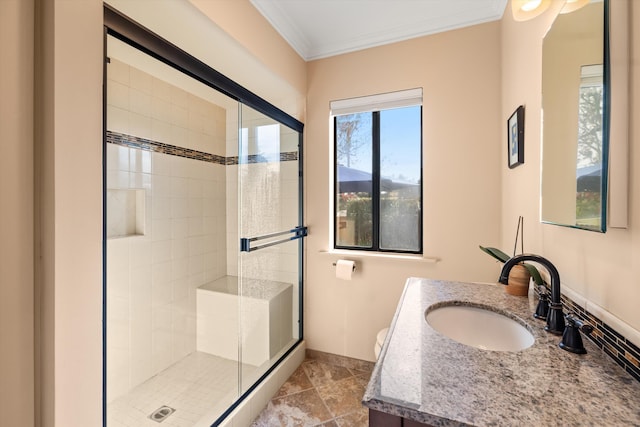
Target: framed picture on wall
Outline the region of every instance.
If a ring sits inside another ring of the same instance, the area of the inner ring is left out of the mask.
[[[524,106],[520,105],[515,111],[508,120],[508,164],[509,168],[513,168],[524,163]]]

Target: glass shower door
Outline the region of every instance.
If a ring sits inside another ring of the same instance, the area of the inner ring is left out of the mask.
[[[105,203],[106,217],[106,359],[106,426],[111,427],[140,426],[161,421],[170,425],[210,425],[241,396],[238,377],[238,319],[235,250],[231,262],[227,246],[227,208],[236,215],[236,197],[227,203],[227,140],[235,146],[238,120],[238,102],[115,38],[107,36],[105,153],[106,157]],[[230,226],[235,227],[236,220],[229,220]]]
[[[154,424],[206,427],[220,424],[249,392],[301,339],[302,238],[307,233],[302,225],[300,151],[302,124],[189,56],[107,8],[105,15],[105,130],[104,141],[105,257],[104,414],[107,427],[140,426]],[[256,111],[263,110],[278,120]],[[240,100],[257,108],[246,107]]]
[[[302,224],[300,189],[301,134],[245,105],[241,105],[238,141],[238,217],[239,248],[238,257],[238,279],[240,331],[241,389],[244,393],[301,339],[300,295],[302,238],[307,234]]]

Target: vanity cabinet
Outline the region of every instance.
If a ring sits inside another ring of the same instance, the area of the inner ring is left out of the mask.
[[[369,427],[430,427],[430,425],[421,423],[416,421],[405,418],[398,416],[389,414],[375,410],[369,408]]]

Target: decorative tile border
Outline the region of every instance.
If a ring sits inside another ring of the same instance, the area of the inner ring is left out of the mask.
[[[225,165],[226,161],[225,157],[199,151],[176,146],[134,136],[111,131],[106,131],[106,142],[131,148],[140,149],[146,151],[156,152],[171,155],[218,164]]]
[[[594,327],[594,331],[590,334],[586,336],[618,364],[637,380],[640,381],[640,348],[632,343],[622,335],[605,323],[600,319],[564,295],[562,295],[562,302],[568,312],[573,312],[580,319],[584,322]]]
[[[298,152],[296,151],[294,152],[281,152],[280,155],[280,161],[297,161],[298,159]]]
[[[226,157],[159,142],[143,138],[107,130],[106,135],[106,142],[126,147],[155,152],[223,165],[233,165],[249,163],[249,164],[273,162],[276,161],[271,157],[267,157],[260,155],[249,155],[245,161],[237,156]],[[298,160],[298,152],[284,152],[279,154],[279,162]]]
[[[241,161],[244,160],[236,156],[231,156],[226,158],[226,165],[248,164],[263,163],[274,162],[273,156],[267,157],[260,155],[248,155],[245,161]],[[279,152],[279,158],[278,162],[293,161],[298,161],[298,152]]]

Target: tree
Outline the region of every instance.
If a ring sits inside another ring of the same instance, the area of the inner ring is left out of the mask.
[[[361,147],[368,142],[359,131],[366,123],[370,121],[370,114],[366,113],[359,113],[355,114],[350,114],[336,117],[337,135],[337,152],[338,162],[350,168],[352,157],[356,157]]]
[[[602,160],[602,85],[596,86],[585,86],[580,88],[578,131],[578,163],[579,167],[601,164]]]

